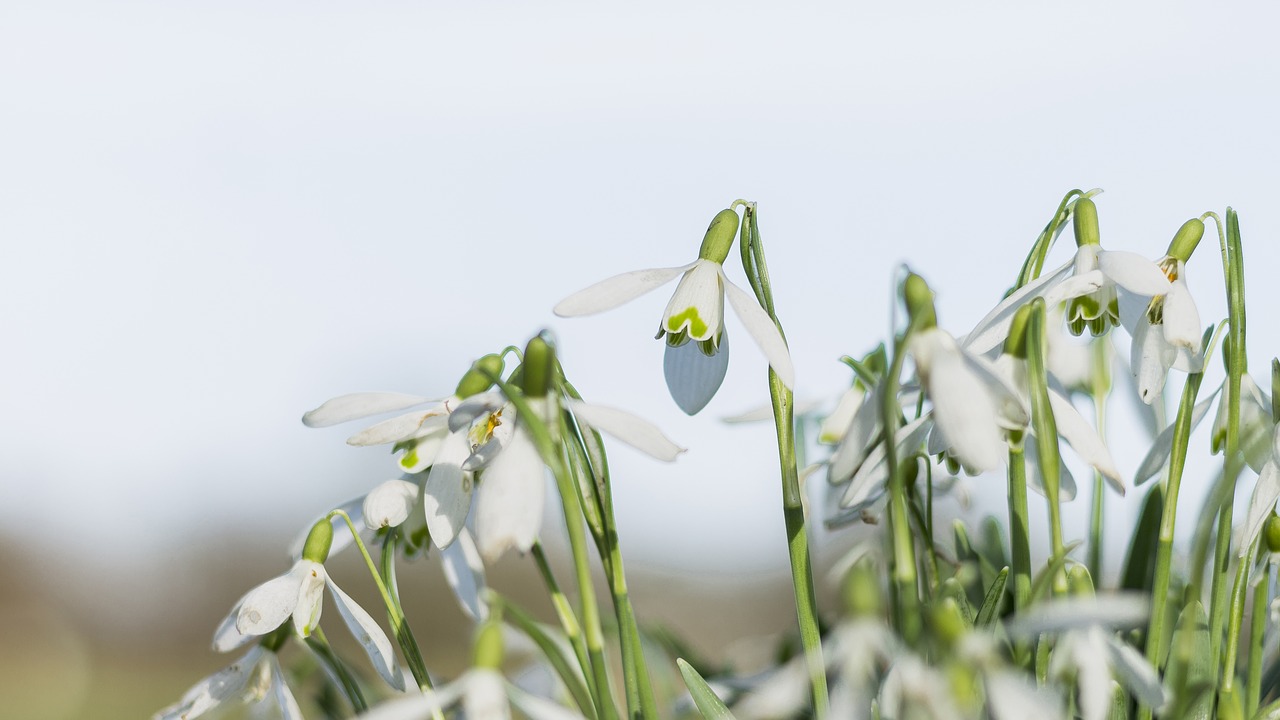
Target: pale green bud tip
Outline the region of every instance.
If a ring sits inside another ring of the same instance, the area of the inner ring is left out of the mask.
[[[482,624],[478,630],[473,650],[474,654],[474,665],[479,668],[500,670],[504,654],[504,648],[501,623],[490,620]]]
[[[952,598],[948,597],[936,605],[933,612],[933,624],[939,639],[948,644],[953,644],[961,639],[967,631],[967,624],[958,603]]]
[[[882,600],[879,575],[869,562],[864,561],[854,565],[847,574],[843,586],[843,597],[848,612],[852,617],[873,618],[880,616],[882,608]]]
[[[1011,322],[1009,333],[1004,343],[1003,352],[1016,358],[1025,359],[1027,355],[1026,339],[1027,327],[1031,312],[1031,304],[1025,304],[1018,309]]]
[[[529,397],[546,397],[550,388],[555,365],[555,352],[551,336],[548,332],[543,331],[529,341],[525,349],[522,378],[524,394]]]
[[[333,539],[333,530],[330,520],[326,518],[317,522],[310,531],[307,537],[302,554],[303,559],[323,564],[327,559]]]
[[[1095,594],[1094,587],[1090,574],[1086,566],[1077,564],[1071,567],[1067,574],[1068,586],[1069,594],[1075,596],[1091,597]]]
[[[1096,206],[1090,198],[1082,197],[1076,201],[1073,212],[1073,226],[1077,247],[1088,245],[1100,245],[1100,233]]]
[[[1167,255],[1187,263],[1205,233],[1205,227],[1204,222],[1196,217],[1185,222],[1176,233],[1168,248]]]
[[[730,209],[726,209],[719,212],[713,219],[704,236],[699,253],[699,258],[722,264],[727,257],[738,230],[739,218],[736,212]]]
[[[1266,550],[1270,553],[1280,553],[1280,518],[1273,512],[1264,525],[1263,540]]]
[[[504,362],[501,356],[496,354],[488,354],[474,362],[472,366],[459,382],[455,394],[460,399],[464,399],[488,390],[492,383],[491,377],[500,376],[504,369]]]
[[[909,273],[903,284],[903,296],[909,313],[913,320],[919,319],[918,325],[921,329],[936,326],[936,315],[933,302],[933,293],[924,279],[915,273]]]

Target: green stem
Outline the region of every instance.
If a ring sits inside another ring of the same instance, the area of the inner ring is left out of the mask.
[[[893,550],[891,567],[894,595],[895,623],[900,633],[908,644],[914,643],[920,633],[922,625],[914,544],[908,523],[905,474],[897,456],[895,440],[901,412],[897,400],[899,381],[905,360],[907,339],[918,329],[913,319],[905,333],[895,341],[889,370],[882,381],[879,398],[883,430],[881,440],[884,444],[888,486],[889,528]]]
[[[1060,458],[1056,423],[1049,402],[1047,378],[1047,359],[1045,355],[1045,304],[1043,298],[1037,298],[1032,301],[1028,323],[1026,344],[1027,350],[1028,386],[1036,444],[1050,518],[1052,562],[1061,562],[1065,555],[1062,531],[1060,501]],[[1060,593],[1066,591],[1065,574],[1060,571],[1055,575],[1054,588]]]
[[[1078,189],[1074,189],[1065,194],[1053,217],[1038,237],[1026,259],[1019,275],[1015,290],[1034,280],[1040,275],[1047,253],[1070,217],[1069,205],[1075,196],[1085,196],[1086,194]]]
[[[1106,434],[1106,405],[1111,386],[1110,363],[1111,344],[1107,341],[1095,339],[1091,344],[1093,365],[1092,380],[1090,392],[1095,411],[1095,419],[1098,435],[1105,440]],[[1089,532],[1090,537],[1088,550],[1087,563],[1091,576],[1100,580],[1103,576],[1103,535],[1105,500],[1105,486],[1102,474],[1095,469]]]
[[[531,549],[531,554],[538,568],[563,631],[573,650],[592,697],[596,697],[598,692],[594,684],[595,680],[588,655],[586,643],[581,627],[569,601],[557,582],[540,542],[536,540]]]
[[[1253,587],[1253,605],[1251,614],[1249,651],[1246,686],[1246,717],[1252,717],[1261,703],[1261,685],[1263,665],[1263,646],[1265,630],[1268,620],[1268,589],[1270,585],[1271,567],[1269,563],[1263,570],[1261,581]]]
[[[793,395],[771,367],[768,378],[778,444],[783,500],[783,513],[788,541],[788,550],[799,630],[811,686],[815,716],[820,720],[826,717],[829,705],[825,665],[823,657],[803,504],[795,452]],[[759,234],[755,204],[736,200],[732,207],[742,204],[744,209],[740,248],[743,267],[759,303],[774,322],[785,343],[785,334],[776,315],[766,262]]]
[[[1225,657],[1223,663],[1221,690],[1224,694],[1232,691],[1235,681],[1239,639],[1245,608],[1249,569],[1253,563],[1254,553],[1257,547],[1256,539],[1244,557],[1240,558],[1237,564],[1236,575],[1232,588]]]
[[[306,638],[306,644],[330,670],[334,678],[338,679],[338,685],[351,703],[353,710],[356,714],[364,713],[369,707],[355,679],[346,666],[334,652],[328,642],[322,630],[317,627],[313,631],[311,636]]]
[[[1202,372],[1189,375],[1185,384],[1176,420],[1164,496],[1163,510],[1157,543],[1156,560],[1152,593],[1152,608],[1146,640],[1146,657],[1151,666],[1158,669],[1166,651],[1163,645],[1165,637],[1166,610],[1169,592],[1176,516],[1180,486],[1189,445],[1193,413],[1197,395],[1203,378]],[[1149,718],[1150,708],[1143,708],[1144,716]]]
[[[394,633],[417,684],[424,689],[432,689],[433,686],[414,635],[410,629],[406,618],[388,589],[377,566],[371,556],[352,520],[345,511],[338,509],[330,512],[328,518],[338,516],[344,520],[352,534],[355,543],[365,561],[388,612],[388,616]]]
[[[566,656],[563,649],[529,613],[504,596],[503,601],[504,619],[526,634],[543,652],[568,690],[579,710],[589,720],[595,720],[595,709],[591,693],[587,685],[587,677],[580,672],[575,672],[572,663]]]
[[[1024,612],[1030,605],[1032,581],[1031,558],[1029,542],[1029,518],[1025,456],[1021,447],[1015,449],[1010,445],[1008,465],[1008,506],[1010,529],[1011,557],[1011,566],[1014,606],[1016,612]]]

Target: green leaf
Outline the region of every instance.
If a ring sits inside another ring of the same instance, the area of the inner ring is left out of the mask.
[[[976,624],[980,627],[990,627],[999,616],[999,611],[1004,594],[1010,569],[1006,566],[1000,570],[986,595],[985,599],[977,617]]]
[[[1181,612],[1171,641],[1170,655],[1166,672],[1166,686],[1174,690],[1174,697],[1168,717],[1187,718],[1194,720],[1206,720],[1212,716],[1213,696],[1212,692],[1215,678],[1215,664],[1210,656],[1211,648],[1208,618],[1202,603],[1193,599]]]
[[[1081,545],[1083,541],[1078,540],[1064,545],[1062,556],[1051,560],[1048,564],[1037,573],[1032,582],[1031,603],[1035,602],[1042,597],[1046,597],[1053,583],[1053,578],[1064,569],[1068,562],[1073,562],[1069,557],[1071,553]]]
[[[975,617],[973,610],[968,600],[966,592],[960,582],[954,578],[949,578],[941,584],[939,594],[942,599],[949,598],[956,602],[961,615],[965,622],[967,628],[971,629],[974,625]]]
[[[1157,482],[1145,498],[1140,517],[1131,540],[1120,587],[1124,589],[1149,593],[1153,586],[1159,531],[1164,502],[1163,485]]]
[[[547,659],[573,698],[580,712],[589,718],[595,718],[595,708],[583,677],[577,668],[568,651],[568,641],[557,642],[549,629],[534,621],[532,617],[509,600],[504,599],[503,604],[504,619],[526,634],[535,644]]]
[[[722,701],[718,698],[698,672],[690,665],[681,658],[676,659],[682,676],[695,704],[705,719],[710,720],[734,720],[734,717]]]

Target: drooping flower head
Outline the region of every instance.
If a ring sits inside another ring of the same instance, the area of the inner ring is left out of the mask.
[[[1141,293],[1137,303],[1130,303],[1130,307],[1146,306],[1138,313],[1127,311],[1126,325],[1132,334],[1131,363],[1142,400],[1149,405],[1160,395],[1170,368],[1197,373],[1201,368],[1202,327],[1196,306],[1185,281],[1185,265],[1204,234],[1204,223],[1195,217],[1182,225],[1169,245],[1167,254],[1156,263],[1169,285],[1161,293]]]
[[[556,305],[553,312],[562,317],[575,317],[596,314],[622,305],[680,276],[680,281],[663,314],[656,337],[665,339],[667,344],[664,371],[669,389],[678,406],[690,415],[697,413],[711,400],[724,378],[728,361],[728,341],[723,322],[725,298],[787,388],[794,388],[794,369],[785,341],[774,322],[753,296],[727,280],[723,267],[739,225],[738,213],[727,208],[716,215],[704,236],[697,261],[687,265],[629,272],[604,280],[570,296]]]

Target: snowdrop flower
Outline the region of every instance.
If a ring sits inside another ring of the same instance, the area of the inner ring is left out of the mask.
[[[1183,224],[1170,244],[1167,254],[1156,263],[1169,282],[1169,288],[1162,293],[1139,292],[1139,303],[1128,303],[1122,308],[1124,321],[1132,336],[1131,369],[1137,382],[1141,399],[1149,405],[1161,394],[1169,368],[1198,373],[1202,368],[1201,347],[1203,330],[1196,306],[1185,280],[1185,265],[1203,235],[1205,225],[1198,219],[1192,219]],[[1144,299],[1146,308],[1137,311]]]
[[[395,447],[403,451],[399,461],[401,469],[408,473],[418,473],[429,470],[421,492],[426,525],[433,543],[440,549],[448,548],[459,535],[470,510],[473,478],[461,468],[475,445],[488,441],[488,437],[464,430],[450,431],[449,415],[463,400],[487,389],[491,384],[490,377],[500,375],[504,367],[500,355],[490,354],[478,360],[459,382],[454,395],[439,401],[417,396],[394,393],[358,393],[333,399],[303,416],[304,423],[312,427],[322,427],[392,411],[427,405],[426,409],[399,415],[371,426],[347,439],[349,444],[363,446],[395,443]],[[492,433],[501,421],[496,413],[487,432]],[[381,495],[376,499],[388,501],[396,508],[396,498]]]
[[[983,354],[998,346],[1007,335],[1016,310],[1036,297],[1044,297],[1047,308],[1055,308],[1064,301],[1070,301],[1066,314],[1068,328],[1078,336],[1087,327],[1094,336],[1102,335],[1121,320],[1117,289],[1140,295],[1153,296],[1168,293],[1171,281],[1157,264],[1136,253],[1104,250],[1100,244],[1096,206],[1089,198],[1082,197],[1075,202],[1073,218],[1077,252],[1070,261],[1018,289],[996,306],[963,340],[963,346],[971,352]]]
[[[1241,376],[1239,440],[1239,446],[1250,468],[1260,473],[1263,465],[1272,458],[1272,440],[1276,425],[1272,417],[1272,399],[1260,389],[1251,376],[1246,372]],[[1216,455],[1225,448],[1229,410],[1226,392],[1223,392],[1212,427],[1211,451]],[[1222,387],[1229,388],[1231,382],[1229,376]]]
[[[322,612],[323,590],[327,585],[348,628],[360,643],[380,675],[393,687],[403,690],[404,684],[390,641],[372,617],[334,583],[322,564],[327,559],[333,536],[332,526],[327,519],[314,524],[301,557],[288,572],[249,591],[236,605],[215,634],[214,647],[220,651],[226,651],[248,641],[251,637],[266,635],[291,619],[295,631],[302,637],[308,637],[318,625]]]
[[[261,703],[270,693],[284,720],[302,720],[302,715],[297,702],[287,685],[275,651],[260,644],[256,646],[233,664],[202,680],[190,689],[179,702],[156,713],[152,720],[193,720],[218,709],[229,701],[238,700],[247,703]]]
[[[512,547],[527,553],[537,536],[546,500],[545,464],[527,426],[535,419],[521,417],[512,403],[498,391],[477,394],[458,405],[449,417],[449,428],[452,433],[471,432],[475,427],[485,427],[484,438],[461,465],[462,470],[481,473],[476,513],[477,545],[482,556],[491,563]],[[685,451],[648,422],[621,410],[587,404],[566,396],[562,402],[579,423],[586,426],[583,431],[600,430],[660,460],[669,462]],[[559,400],[553,391],[554,347],[542,335],[534,337],[526,347],[522,374],[524,402],[538,422],[555,434],[559,424]],[[493,424],[500,415],[501,426]]]
[[[1240,558],[1246,557],[1253,540],[1259,536],[1267,520],[1272,514],[1280,497],[1280,425],[1273,430],[1270,455],[1259,471],[1259,476],[1252,494],[1245,522],[1242,529],[1243,536],[1238,544]]]
[[[728,343],[723,321],[725,298],[783,383],[789,388],[794,388],[794,369],[786,343],[774,322],[753,296],[728,280],[722,266],[732,245],[738,226],[738,215],[727,208],[716,215],[705,235],[696,262],[683,266],[633,271],[604,280],[568,297],[555,306],[554,311],[560,317],[586,316],[618,307],[681,276],[681,280],[667,306],[656,337],[665,337],[667,344],[664,372],[671,395],[681,409],[691,416],[701,410],[712,398],[723,380],[728,362]]]
[[[950,692],[947,676],[926,665],[913,655],[901,655],[890,669],[881,686],[879,697],[880,717],[886,720],[962,720],[963,716]]]

